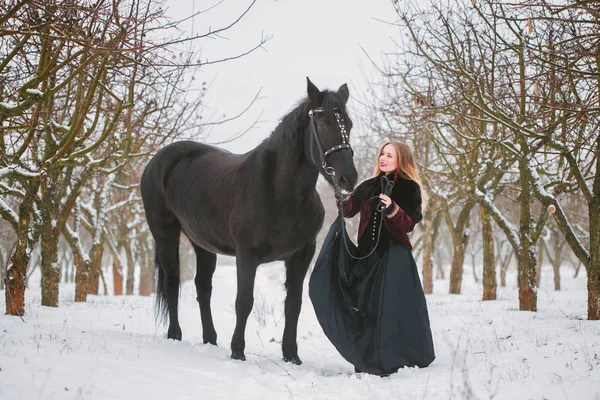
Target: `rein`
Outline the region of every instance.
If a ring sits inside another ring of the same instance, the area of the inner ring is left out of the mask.
[[[340,196],[338,199],[338,207],[342,223],[342,236],[345,248],[348,255],[353,258],[357,260],[365,259],[374,253],[379,243],[381,234],[381,230],[383,225],[383,212],[382,212],[385,207],[381,201],[377,206],[377,209],[380,213],[380,217],[377,238],[376,242],[371,251],[366,255],[362,257],[355,257],[350,251],[348,247],[347,240],[347,236],[345,226],[345,222],[343,214],[343,201]],[[395,183],[393,180],[389,180],[384,174],[381,179],[382,194],[383,193],[390,196]]]
[[[349,137],[344,123],[337,107],[334,110],[336,119],[341,136],[341,144],[330,148],[326,151],[323,150],[313,117],[315,113],[320,113],[326,110],[321,107],[309,110],[308,114],[309,118],[309,130],[311,135],[310,146],[310,156],[314,165],[318,166],[317,162],[314,160],[313,151],[313,142],[315,142],[317,146],[321,163],[320,165],[327,174],[331,176],[335,175],[335,169],[327,164],[326,157],[332,153],[339,150],[348,149],[353,152],[349,141]]]
[[[335,151],[347,149],[353,152],[345,125],[338,108],[334,108],[335,116],[341,136],[341,144],[330,148],[326,151],[323,150],[313,117],[315,113],[325,112],[324,108],[321,107],[309,110],[308,114],[309,118],[309,129],[311,137],[310,144],[310,156],[314,165],[319,166],[315,160],[313,154],[313,142],[316,143],[321,164],[320,165],[327,174],[331,176],[335,176],[335,169],[327,164],[326,157]],[[350,251],[347,242],[347,238],[343,213],[343,202],[340,196],[338,199],[338,207],[342,223],[342,235],[347,254],[351,257],[357,260],[361,260],[370,256],[376,249],[380,240],[383,223],[383,213],[384,205],[381,201],[377,206],[377,211],[380,212],[380,218],[376,243],[373,248],[366,256],[360,257],[355,257]],[[381,188],[383,193],[390,196],[395,182],[383,175],[381,179]]]

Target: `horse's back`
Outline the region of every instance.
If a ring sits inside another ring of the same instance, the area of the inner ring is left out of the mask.
[[[147,219],[151,230],[155,236],[163,236],[162,232],[166,226],[175,226],[183,231],[193,243],[211,251],[229,254],[233,251],[228,228],[224,222],[230,213],[232,197],[228,192],[234,190],[235,171],[244,160],[246,156],[234,154],[214,146],[191,141],[180,141],[168,145],[156,153],[144,170],[141,182],[141,192]]]
[[[170,144],[158,151],[152,158],[147,165],[142,176],[141,182],[142,190],[142,197],[146,192],[159,190],[163,194],[165,194],[166,185],[174,170],[185,163],[187,169],[192,169],[190,173],[194,172],[190,165],[204,164],[204,168],[210,168],[211,164],[210,159],[212,155],[218,156],[223,155],[235,158],[234,155],[227,151],[210,145],[192,141],[179,141]],[[206,162],[202,161],[207,158]],[[195,168],[200,168],[200,165]]]

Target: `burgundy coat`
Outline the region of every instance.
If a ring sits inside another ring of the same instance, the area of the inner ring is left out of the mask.
[[[420,188],[416,182],[398,177],[398,180],[393,188],[391,198],[394,203],[394,207],[398,209],[394,216],[390,218],[383,216],[384,225],[392,237],[412,251],[412,245],[407,234],[413,231],[416,224],[422,220],[421,207],[421,199]],[[343,212],[344,217],[350,218],[360,212],[360,220],[357,240],[360,241],[369,223],[371,216],[371,202],[368,200],[361,202],[356,201],[352,196],[348,196],[348,198],[344,201]]]

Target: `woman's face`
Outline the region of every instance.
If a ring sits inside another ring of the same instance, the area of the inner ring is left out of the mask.
[[[386,174],[396,170],[398,167],[398,157],[395,149],[392,144],[387,144],[383,149],[379,157],[379,164],[380,170]]]

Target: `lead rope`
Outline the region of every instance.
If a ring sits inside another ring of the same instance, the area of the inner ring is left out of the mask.
[[[376,210],[380,212],[380,218],[378,230],[377,239],[375,244],[370,252],[366,256],[360,257],[356,257],[352,255],[348,247],[344,216],[343,215],[343,201],[340,197],[338,200],[338,207],[342,223],[342,234],[344,245],[346,249],[347,254],[351,257],[357,260],[361,260],[366,258],[373,254],[379,244],[382,226],[383,224],[383,212],[382,212],[385,207],[381,201],[378,205]],[[383,193],[389,196],[391,193],[395,183],[393,180],[389,180],[384,174],[381,179],[382,193]]]

